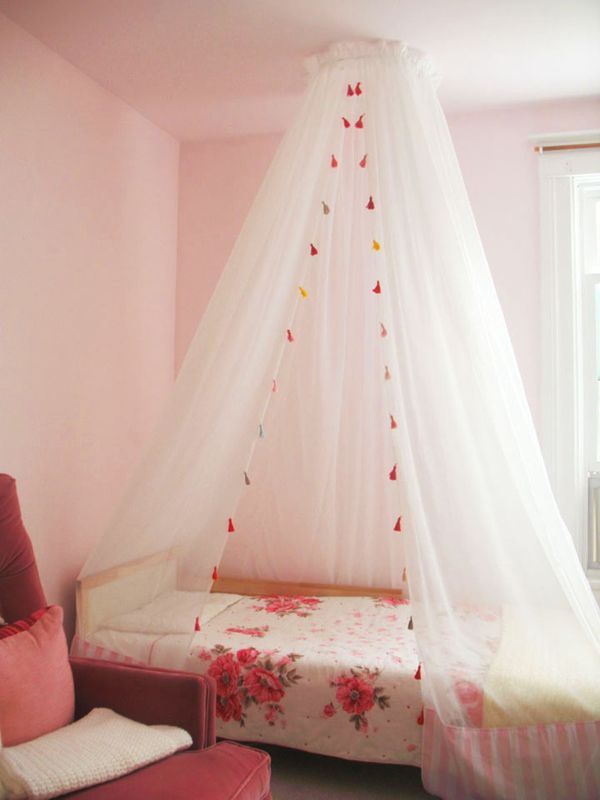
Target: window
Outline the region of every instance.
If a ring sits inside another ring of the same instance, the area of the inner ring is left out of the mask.
[[[577,551],[600,598],[600,150],[564,150],[540,154],[539,162],[541,196],[542,256],[543,383],[542,388],[543,412],[542,444],[550,477],[561,512],[573,535]]]

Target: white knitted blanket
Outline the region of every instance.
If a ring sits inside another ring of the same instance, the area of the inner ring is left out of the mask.
[[[127,719],[108,709],[95,709],[79,721],[26,743],[3,749],[0,753],[0,800],[46,800],[119,777],[191,746],[192,740],[189,734],[181,728],[160,725],[148,726]]]

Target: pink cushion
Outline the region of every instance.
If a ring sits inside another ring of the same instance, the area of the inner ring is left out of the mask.
[[[204,750],[188,752],[176,755],[123,777],[67,796],[69,800],[130,800],[136,799],[153,800],[251,800],[270,800],[270,755],[259,750],[229,742],[222,742]]]
[[[68,660],[67,642],[62,625],[63,613],[59,606],[50,606],[31,626],[0,640],[0,732],[4,746],[14,745],[30,740],[68,724],[73,721],[74,707],[73,679]]]

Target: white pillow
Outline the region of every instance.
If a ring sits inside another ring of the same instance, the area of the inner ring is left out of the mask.
[[[191,736],[181,728],[160,725],[148,726],[125,718],[108,709],[98,708],[77,722],[28,742],[3,749],[0,753],[0,800],[45,800],[117,778],[191,746]]]
[[[204,595],[203,593],[172,590],[163,593],[147,604],[139,608],[112,618],[103,623],[101,627],[116,631],[162,634],[188,633],[193,634],[196,616],[200,616],[202,625],[206,624],[218,614],[240,599],[240,595],[219,593]],[[203,598],[206,602],[202,608]]]

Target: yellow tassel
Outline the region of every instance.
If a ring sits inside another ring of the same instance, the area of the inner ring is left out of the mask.
[[[308,296],[308,294],[306,290],[301,286],[298,286],[301,295],[305,300]]]
[[[381,247],[380,243],[376,240],[374,238],[373,242],[372,247],[373,250],[378,251],[382,248]]]

